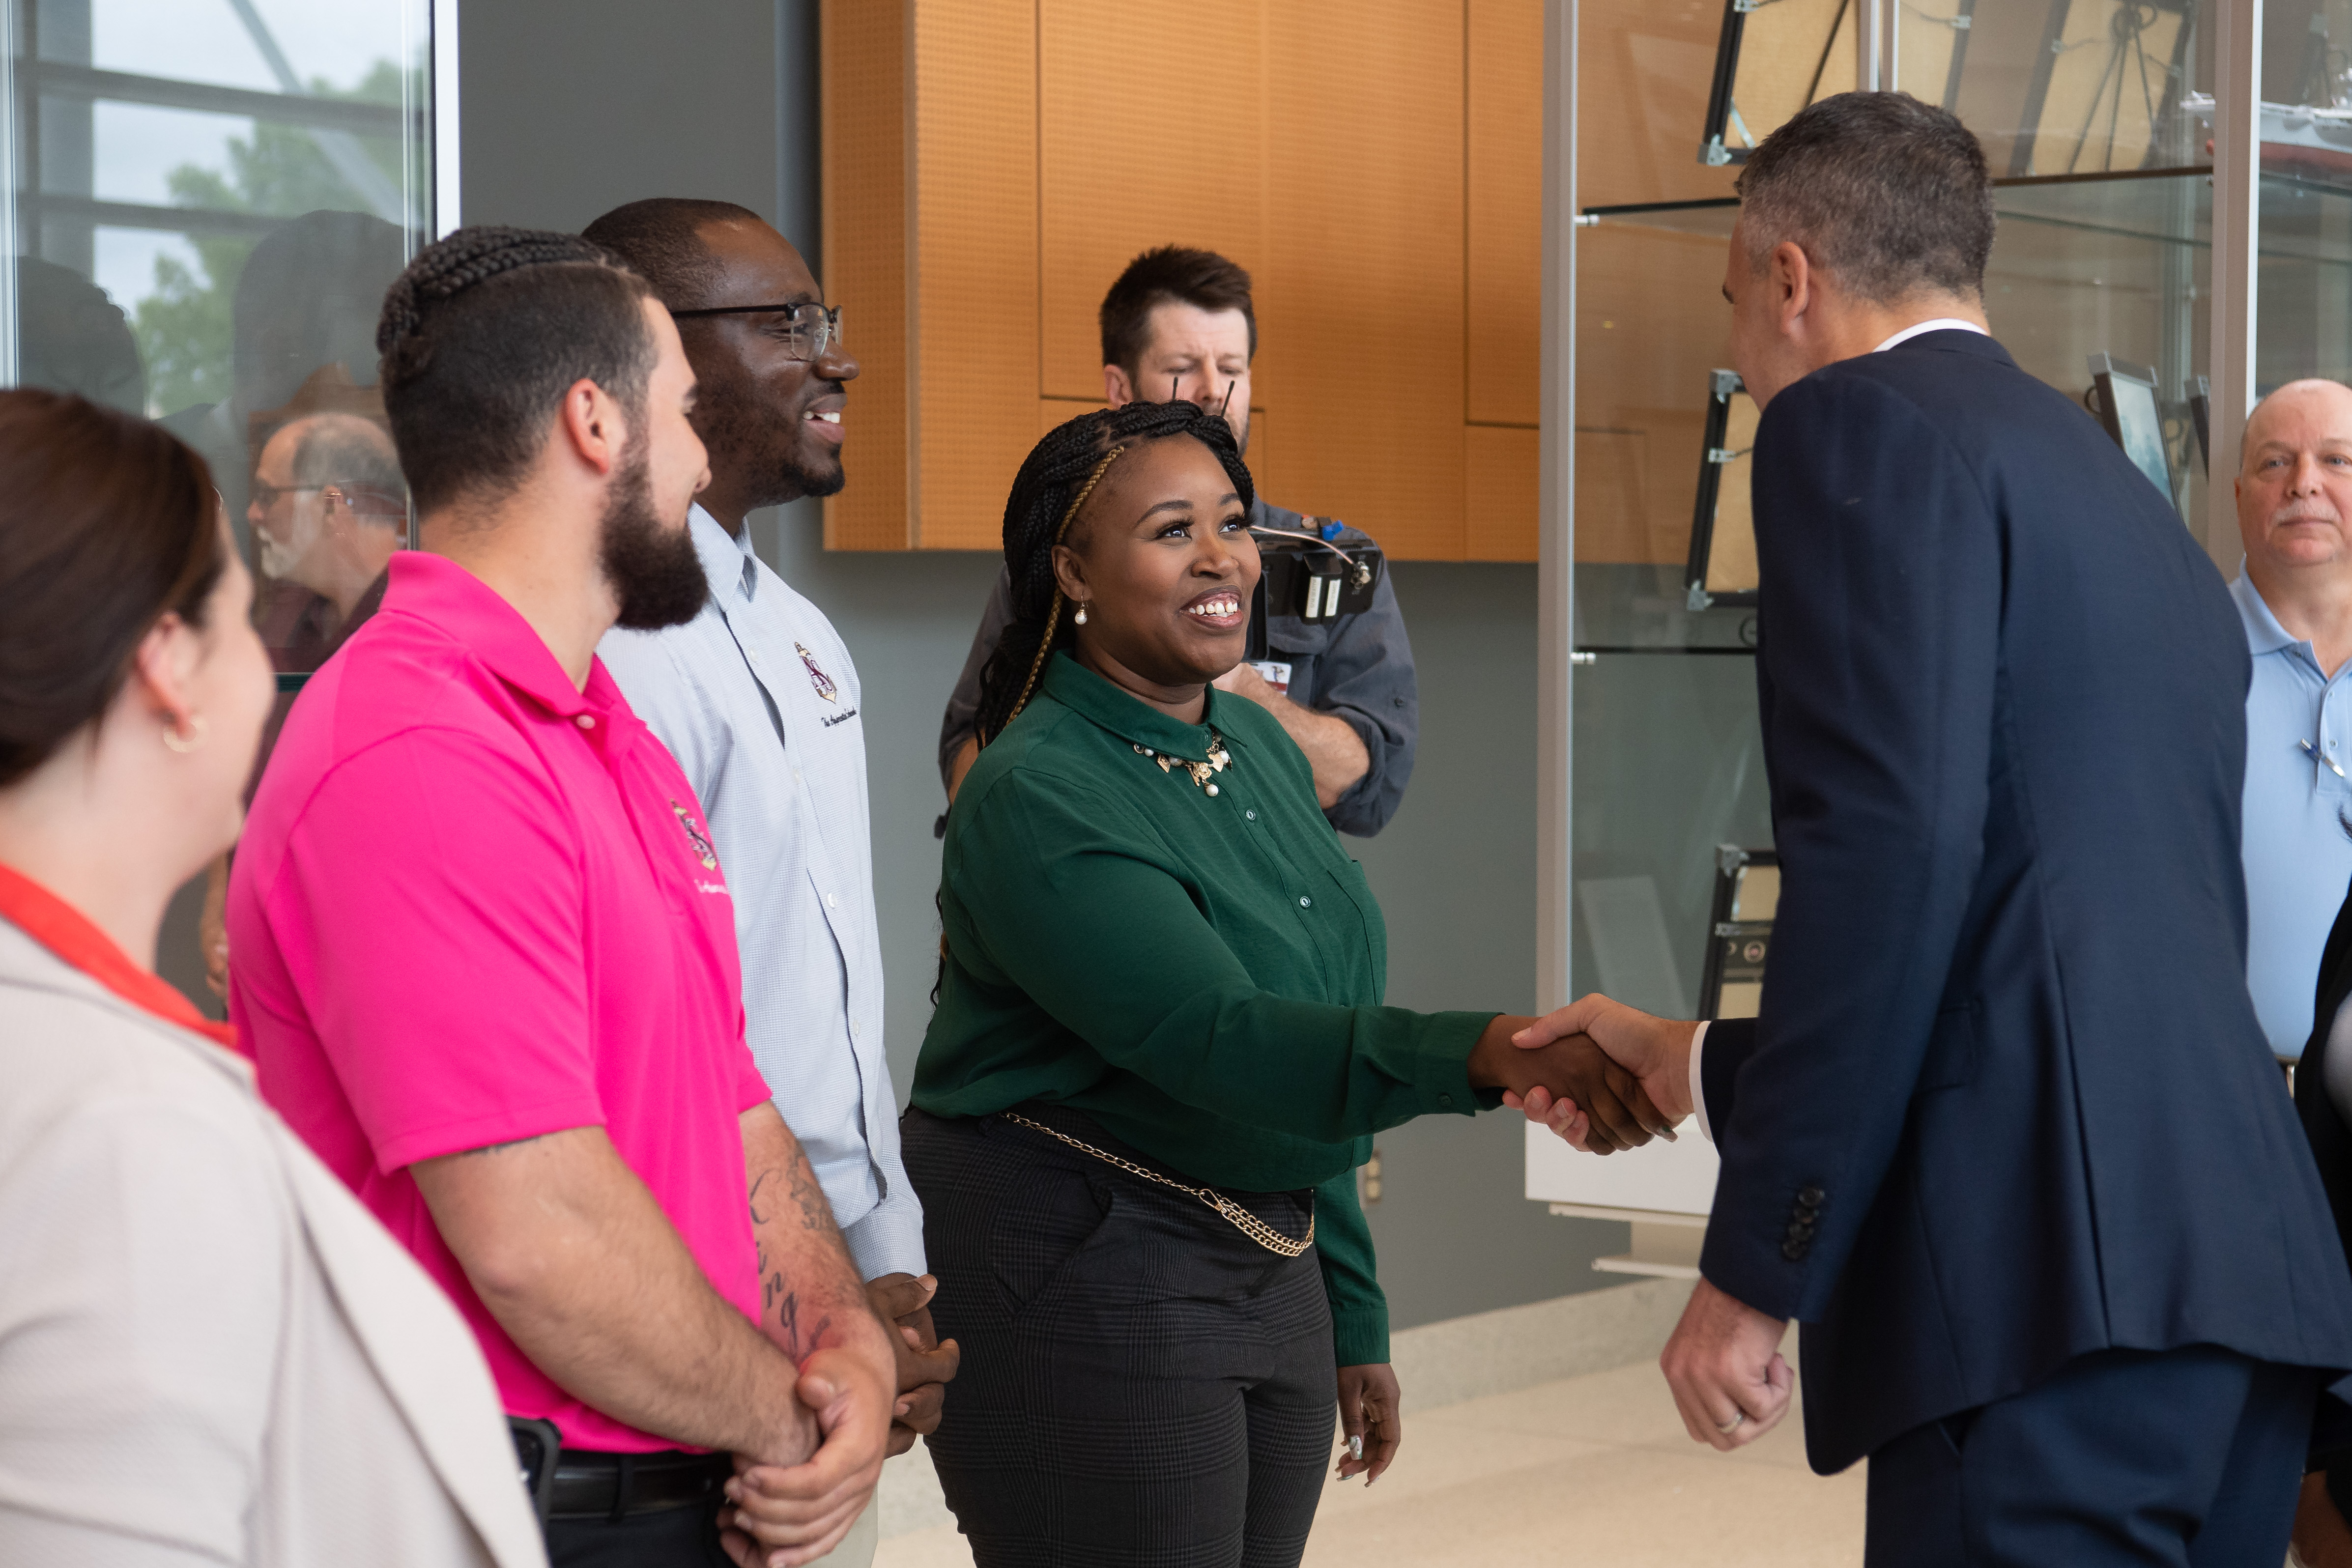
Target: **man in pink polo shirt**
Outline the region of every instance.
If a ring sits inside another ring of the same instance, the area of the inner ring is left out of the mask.
[[[234,1011],[271,1103],[435,1275],[473,1323],[511,1416],[552,1425],[562,1446],[537,1472],[555,1565],[805,1563],[830,1551],[867,1503],[885,1448],[896,1367],[817,1184],[746,1049],[731,902],[697,800],[672,758],[635,716],[593,653],[610,626],[660,627],[692,618],[707,593],[686,512],[708,469],[688,417],[694,380],[671,323],[638,277],[577,236],[475,227],[424,250],[388,294],[379,335],[385,400],[426,548],[394,558],[383,610],[316,675],[294,708],[256,799],[229,891]]]

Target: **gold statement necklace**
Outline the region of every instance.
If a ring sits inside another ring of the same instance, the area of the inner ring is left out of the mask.
[[[1213,726],[1207,726],[1209,743],[1206,761],[1195,761],[1175,757],[1131,743],[1132,748],[1137,754],[1155,762],[1163,773],[1173,774],[1180,769],[1210,797],[1216,797],[1220,791],[1213,777],[1233,764],[1220,732]]]

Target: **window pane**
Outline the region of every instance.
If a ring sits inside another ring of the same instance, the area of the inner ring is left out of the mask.
[[[255,617],[280,673],[279,723],[299,683],[358,621],[391,553],[407,539],[407,499],[376,389],[374,329],[384,289],[429,234],[429,0],[26,0],[16,11],[17,183],[5,193],[16,221],[14,318],[16,383],[74,392],[158,420],[206,457],[257,585]],[[207,1005],[197,944],[196,888],[184,894],[165,934],[164,973]]]

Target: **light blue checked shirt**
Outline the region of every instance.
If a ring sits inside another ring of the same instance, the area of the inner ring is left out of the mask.
[[[598,653],[634,709],[671,749],[699,798],[736,907],[749,1044],[782,1113],[810,1157],[863,1277],[926,1272],[920,1205],[902,1168],[894,1094],[884,1053],[883,974],[874,901],[868,798],[858,678],[846,649],[825,617],[698,505],[689,522],[712,593],[693,622],[657,632],[611,632]]]
[[[2253,666],[2247,705],[2247,761],[2243,800],[2242,854],[2249,913],[2248,983],[2258,1018],[2277,1056],[2299,1059],[2310,1036],[2321,953],[2352,878],[2352,842],[2340,819],[2352,805],[2352,661],[2339,667],[2332,678],[2323,675],[2312,646],[2284,631],[2249,578],[2242,575],[2230,586],[2248,634]]]

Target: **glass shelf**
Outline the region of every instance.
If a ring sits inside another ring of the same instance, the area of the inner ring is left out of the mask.
[[[1697,485],[1709,371],[1727,364],[1720,281],[1738,201],[1717,199],[1588,208],[1579,240],[1579,643],[1620,647],[1722,647],[1736,644],[1738,616],[1686,611],[1644,576],[1685,559]],[[2028,371],[2079,402],[2091,387],[2088,356],[2098,352],[2154,369],[2165,404],[2175,504],[2186,519],[2204,517],[2206,475],[2189,402],[2206,369],[2211,229],[2210,174],[2193,166],[2084,176],[2031,177],[1998,182],[1999,232],[1987,276],[1987,308],[1995,333]],[[2290,174],[2263,180],[2262,383],[2352,368],[2352,191]]]

